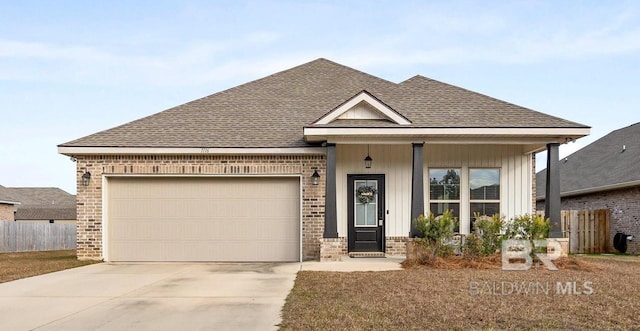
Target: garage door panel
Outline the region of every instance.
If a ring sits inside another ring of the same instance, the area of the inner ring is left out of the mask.
[[[109,261],[295,261],[299,259],[299,231],[300,203],[299,178],[141,178],[121,177],[108,179],[107,245]]]

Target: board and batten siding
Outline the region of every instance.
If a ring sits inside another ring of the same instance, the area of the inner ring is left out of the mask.
[[[469,232],[469,168],[500,168],[501,202],[501,215],[508,219],[525,214],[532,214],[532,169],[531,154],[525,154],[522,147],[517,145],[429,145],[427,142],[424,146],[424,174],[425,210],[429,211],[429,197],[428,168],[461,168],[461,196],[460,219],[462,232]],[[336,145],[337,204],[338,235],[346,238],[348,217],[347,212],[347,174],[385,174],[386,189],[385,196],[385,207],[388,212],[386,219],[385,236],[408,236],[410,228],[412,165],[412,148],[410,144],[402,145],[396,144],[370,145],[369,155],[373,158],[372,168],[366,170],[363,160],[367,154],[367,145]]]
[[[338,235],[346,238],[348,230],[347,226],[348,222],[347,207],[348,200],[347,187],[347,174],[384,174],[386,191],[385,198],[385,207],[388,212],[386,219],[385,236],[408,236],[410,229],[409,223],[411,210],[412,148],[411,144],[403,145],[388,144],[382,145],[370,145],[369,154],[373,160],[371,169],[365,169],[364,160],[367,154],[367,145],[338,145],[336,147],[336,187]]]
[[[470,220],[469,203],[469,168],[500,168],[500,203],[501,215],[507,219],[526,214],[532,214],[532,154],[524,154],[522,146],[516,145],[431,145],[425,144],[424,148],[425,194],[425,209],[429,209],[428,205],[429,197],[428,168],[461,168],[461,188],[460,227],[463,233],[468,232]]]

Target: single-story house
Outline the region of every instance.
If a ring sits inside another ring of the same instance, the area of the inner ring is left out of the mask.
[[[588,145],[560,161],[560,184],[561,208],[569,210],[582,210],[607,209],[611,210],[609,243],[613,243],[613,237],[619,232],[632,235],[635,239],[627,243],[627,253],[640,253],[640,123],[636,123],[627,127],[616,130]],[[536,174],[537,199],[538,207],[543,206],[545,202],[546,169]]]
[[[15,214],[16,206],[20,204],[20,202],[0,198],[0,221],[13,221],[15,220],[14,216]]]
[[[591,128],[418,75],[397,84],[325,59],[319,59],[125,124],[59,145],[58,151],[77,160],[78,256],[82,259],[103,259],[107,261],[296,261],[300,259],[336,260],[347,254],[384,255],[405,254],[405,240],[418,234],[412,220],[429,211],[440,213],[451,208],[460,221],[459,232],[468,234],[474,213],[491,214],[498,212],[507,218],[535,212],[535,153],[546,149],[557,156],[558,145],[588,135]]]
[[[0,200],[7,200],[8,198],[16,202],[11,209],[10,220],[15,221],[63,223],[75,224],[76,218],[76,200],[75,196],[59,188],[47,187],[5,187],[0,185]]]

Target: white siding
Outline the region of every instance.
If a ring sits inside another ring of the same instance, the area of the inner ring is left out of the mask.
[[[425,208],[428,212],[429,193],[428,172],[429,167],[437,168],[452,167],[461,169],[461,202],[460,215],[461,229],[469,229],[469,168],[499,168],[501,176],[501,214],[508,219],[532,212],[531,167],[531,154],[524,154],[522,146],[513,145],[433,145],[425,144],[423,153],[424,157],[424,176]],[[410,144],[402,145],[370,145],[370,155],[373,159],[372,169],[365,169],[363,160],[367,153],[367,145],[336,145],[336,158],[338,230],[340,236],[347,236],[347,174],[385,174],[385,206],[388,211],[386,218],[386,236],[407,236],[410,230],[412,166],[412,148]]]
[[[411,186],[412,148],[410,144],[405,145],[370,145],[370,155],[373,159],[372,167],[368,170],[364,166],[364,159],[367,154],[367,145],[336,145],[337,207],[338,212],[337,219],[339,236],[347,236],[347,174],[385,174],[385,207],[388,212],[386,216],[386,231],[385,236],[407,236],[409,232]]]
[[[462,230],[469,229],[469,181],[468,176],[470,168],[499,168],[501,175],[501,214],[508,219],[525,214],[531,214],[532,210],[532,180],[531,176],[532,170],[531,154],[524,154],[522,146],[512,145],[431,145],[425,144],[424,155],[424,163],[425,179],[428,177],[428,168],[452,167],[461,168],[461,194],[460,221]],[[425,206],[428,211],[429,191],[428,182],[425,180]]]
[[[386,119],[386,117],[381,114],[377,109],[368,103],[364,101],[362,101],[338,117],[338,119]]]

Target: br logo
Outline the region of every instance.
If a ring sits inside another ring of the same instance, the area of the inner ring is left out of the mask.
[[[502,243],[502,270],[516,270],[518,271],[527,270],[531,268],[533,261],[531,254],[533,248],[544,247],[547,247],[547,253],[540,253],[536,252],[535,256],[546,266],[548,270],[559,270],[552,261],[555,260],[561,256],[561,245],[557,241],[544,239],[542,240],[533,240],[533,247],[528,240],[512,240],[504,240]],[[524,260],[524,263],[518,262],[514,262],[514,260],[520,261]]]

